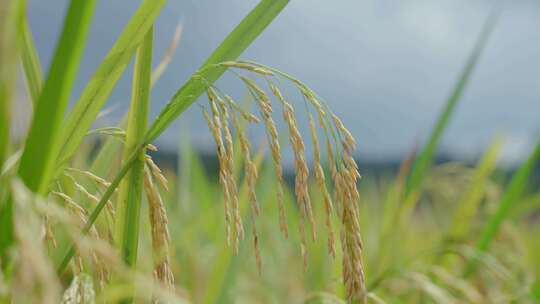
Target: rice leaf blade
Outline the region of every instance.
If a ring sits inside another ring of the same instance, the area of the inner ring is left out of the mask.
[[[513,204],[519,200],[528,184],[528,181],[536,165],[540,158],[540,140],[539,140],[530,156],[528,158],[516,172],[512,177],[495,211],[488,220],[483,229],[476,244],[475,248],[478,255],[486,251],[495,237],[501,225],[505,219],[509,217]],[[478,262],[478,258],[471,258],[465,270],[465,276],[471,275],[474,271]]]
[[[36,107],[43,84],[43,75],[40,62],[29,25],[26,16],[20,23],[20,34],[22,42],[21,47],[21,53],[20,55],[26,82],[33,106]]]
[[[462,96],[468,84],[472,74],[475,69],[489,39],[496,25],[497,17],[496,12],[488,17],[473,49],[469,56],[465,66],[446,103],[435,125],[427,142],[415,160],[405,187],[405,197],[409,197],[414,192],[418,191],[421,185],[425,175],[432,163],[439,143],[443,134],[447,127],[454,111]]]
[[[62,153],[57,155],[57,165],[60,166],[70,159],[94,121],[97,115],[109,96],[115,85],[129,63],[143,39],[145,35],[151,27],[166,2],[165,0],[145,0],[139,7],[134,15],[131,19],[86,86],[71,112],[64,123],[61,138]]]
[[[470,185],[463,195],[461,199],[458,203],[454,213],[452,225],[449,230],[449,235],[450,239],[458,240],[468,235],[473,219],[476,214],[482,199],[489,176],[495,168],[502,143],[501,139],[497,139],[490,147],[481,160],[473,175]]]
[[[70,92],[75,79],[95,5],[95,0],[81,1],[72,0],[70,3],[60,38],[41,94],[35,110],[34,115],[20,163],[19,174],[29,189],[42,195],[46,190],[54,169],[54,158],[59,150],[57,142],[63,116],[70,97]]]

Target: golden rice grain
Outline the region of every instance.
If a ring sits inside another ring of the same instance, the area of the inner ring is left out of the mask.
[[[152,243],[154,262],[154,275],[157,280],[167,288],[172,290],[174,287],[174,277],[170,265],[170,249],[169,251],[170,236],[168,228],[168,221],[165,208],[159,192],[152,179],[152,175],[148,167],[146,167],[144,173],[144,187],[149,207],[149,215],[150,219]]]
[[[89,192],[85,187],[80,184],[74,179],[72,177],[74,184],[74,185],[79,192],[85,196],[88,200],[97,205],[99,202],[100,200],[101,199],[90,193]],[[106,206],[112,217],[114,217],[115,216],[115,212],[114,207],[112,203],[112,201],[108,200],[106,204]]]
[[[294,153],[296,174],[295,181],[295,190],[298,206],[300,210],[300,215],[299,228],[301,240],[301,251],[304,261],[304,266],[307,267],[307,258],[305,228],[304,221],[309,221],[312,233],[312,239],[315,240],[316,234],[314,219],[311,204],[308,187],[309,171],[304,154],[305,147],[301,136],[297,126],[293,107],[285,99],[277,87],[271,84],[269,85],[274,95],[283,105],[283,118],[288,127],[290,136],[289,139]]]
[[[275,123],[272,118],[272,107],[269,99],[264,90],[257,86],[255,82],[250,79],[243,77],[241,78],[250,90],[255,93],[256,101],[260,108],[268,137],[277,183],[276,187],[279,216],[280,229],[285,236],[288,237],[288,230],[286,218],[284,202],[283,179],[283,174],[281,166],[281,155],[277,129]]]
[[[163,188],[167,191],[169,190],[168,186],[168,182],[164,175],[163,175],[162,171],[153,160],[149,155],[145,155],[145,159],[147,166],[149,166],[150,170],[152,174]]]
[[[327,228],[328,238],[328,250],[332,257],[335,257],[336,252],[335,247],[334,233],[332,224],[333,204],[328,190],[326,184],[324,172],[321,163],[321,158],[319,146],[319,142],[316,128],[315,123],[313,117],[310,112],[309,119],[310,127],[312,139],[314,156],[314,173],[317,184],[323,195],[324,206],[325,212],[325,223]]]
[[[56,196],[60,198],[66,203],[68,207],[78,215],[83,215],[83,220],[85,214],[86,216],[87,212],[87,211],[73,200],[72,198],[64,193],[55,191],[50,192]]]
[[[255,254],[256,264],[260,274],[262,271],[262,264],[259,245],[259,238],[256,227],[256,217],[259,215],[260,211],[259,205],[256,194],[256,180],[258,176],[257,168],[251,158],[250,144],[244,130],[240,125],[238,118],[234,111],[232,111],[232,117],[233,125],[238,135],[242,152],[244,156],[245,163],[244,167],[245,177],[247,181],[248,191],[248,197],[250,204],[252,224],[252,231],[253,243]]]
[[[68,168],[65,170],[77,173],[82,175],[93,181],[102,186],[107,189],[110,185],[110,183],[104,179],[96,175],[89,171],[77,169],[75,168]]]
[[[214,115],[218,115],[220,120],[224,139],[225,152],[224,156],[226,176],[225,176],[231,204],[231,209],[234,223],[233,230],[234,244],[233,248],[235,253],[238,253],[239,241],[244,238],[244,232],[242,220],[240,213],[236,182],[233,174],[234,166],[233,160],[234,156],[234,145],[231,132],[229,126],[229,116],[228,109],[223,100],[217,96],[216,92],[212,88],[208,88],[208,95],[212,110]]]
[[[221,130],[221,124],[219,119],[219,115],[213,114],[212,119],[207,111],[203,107],[202,111],[215,142],[216,146],[219,165],[219,181],[222,186],[224,199],[224,209],[226,229],[226,236],[227,242],[230,246],[231,238],[231,234],[230,230],[231,224],[231,213],[229,204],[230,198],[228,189],[227,166],[226,162],[225,149],[223,145]]]

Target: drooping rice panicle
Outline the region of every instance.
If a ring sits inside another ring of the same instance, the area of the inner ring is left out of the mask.
[[[236,103],[230,96],[226,95],[225,94],[225,99],[231,108],[233,109],[241,115],[243,119],[251,123],[258,123],[261,121],[258,117],[251,113],[245,110]]]
[[[321,191],[323,198],[325,213],[325,221],[328,232],[328,250],[332,257],[335,257],[336,252],[335,247],[334,233],[332,224],[333,204],[331,197],[326,185],[325,177],[323,169],[321,163],[321,157],[318,137],[316,128],[315,123],[313,117],[310,112],[309,117],[309,121],[312,139],[314,159],[313,168],[316,181],[318,186]]]
[[[154,263],[154,275],[155,279],[165,286],[168,290],[174,290],[174,278],[171,267],[169,246],[170,242],[170,236],[168,228],[168,221],[166,211],[162,200],[158,190],[153,181],[150,170],[147,166],[144,172],[144,186],[149,206],[149,215],[150,219],[152,243]]]
[[[240,124],[238,117],[234,111],[231,111],[231,114],[233,125],[239,138],[240,145],[244,158],[244,174],[247,181],[248,191],[248,197],[250,205],[252,224],[252,233],[256,264],[260,274],[262,271],[262,264],[259,245],[259,238],[256,226],[256,219],[260,212],[260,209],[256,194],[256,182],[258,175],[257,168],[251,157],[250,144],[244,130]]]
[[[72,211],[75,216],[79,219],[79,224],[81,227],[85,225],[87,221],[87,217],[88,213],[85,209],[78,204],[69,196],[61,192],[53,191],[52,194],[62,199],[69,207]],[[109,273],[106,267],[100,260],[96,255],[94,251],[90,252],[90,257],[96,269],[96,271],[101,288],[104,287],[109,278]],[[84,266],[83,260],[79,250],[77,250],[75,259],[72,265],[75,273],[82,273]],[[100,239],[99,234],[95,226],[91,225],[89,232],[89,235],[95,239]],[[83,187],[79,185],[84,191],[87,191]],[[76,188],[77,187],[78,183],[75,183]],[[81,190],[79,187],[78,189],[80,192]]]
[[[234,224],[233,228],[234,246],[233,245],[234,251],[237,254],[239,246],[239,241],[244,238],[244,234],[243,225],[241,217],[237,191],[237,187],[233,172],[234,168],[233,157],[234,159],[234,145],[231,132],[229,126],[229,118],[228,109],[223,100],[216,93],[212,88],[208,88],[208,94],[209,100],[214,115],[218,115],[221,123],[224,142],[225,160],[226,179],[231,204],[233,220]]]
[[[279,215],[280,228],[285,237],[288,237],[288,230],[286,218],[284,202],[283,179],[283,174],[281,164],[281,158],[280,145],[278,139],[278,134],[276,126],[272,118],[272,107],[269,99],[266,93],[260,88],[257,85],[253,80],[243,77],[241,78],[247,86],[250,91],[254,93],[258,105],[262,114],[269,142],[276,177],[277,183],[276,189]]]
[[[298,206],[300,210],[300,218],[299,226],[302,244],[302,254],[304,255],[304,259],[306,262],[306,251],[305,228],[304,224],[305,220],[311,224],[312,237],[314,241],[316,237],[316,233],[314,220],[308,187],[309,177],[309,171],[304,154],[305,147],[296,122],[294,110],[291,104],[286,101],[277,87],[271,84],[269,85],[274,95],[283,105],[283,118],[289,130],[290,135],[289,140],[294,153],[296,174],[295,179],[295,190]]]
[[[95,204],[99,204],[100,198],[90,193],[85,187],[80,184],[74,179],[73,178],[75,188],[82,194],[90,201]],[[111,200],[108,200],[106,205],[109,212],[114,219],[115,213],[114,207]]]
[[[96,175],[89,171],[77,169],[75,168],[66,168],[67,171],[74,172],[82,175],[95,182],[99,185],[105,188],[108,188],[110,185],[110,183],[103,178]]]
[[[225,224],[226,228],[226,234],[227,244],[230,245],[231,239],[231,213],[229,204],[230,198],[228,190],[227,173],[226,169],[225,150],[223,144],[221,130],[221,124],[218,116],[213,115],[211,119],[209,114],[204,107],[202,111],[215,142],[219,165],[219,181],[223,189],[224,203]]]
[[[363,248],[359,221],[358,206],[359,195],[357,188],[357,181],[360,176],[358,170],[356,163],[352,157],[350,149],[344,148],[343,153],[343,163],[338,173],[340,176],[339,180],[342,184],[340,187],[342,203],[342,213],[341,218],[343,226],[342,236],[343,264],[343,278],[346,288],[348,299],[361,302],[366,304],[367,294],[365,282],[364,266],[362,256]],[[344,143],[344,147],[349,144]]]
[[[82,185],[71,175],[64,172],[64,176],[68,177],[78,192],[79,192],[91,202],[97,205],[99,203],[100,199],[100,198],[92,194]],[[111,217],[114,218],[115,216],[115,210],[113,204],[111,200],[108,200],[106,204],[107,209]],[[106,183],[105,181],[98,177],[92,174],[94,176],[102,180],[102,183]],[[72,171],[74,170],[69,169]],[[76,172],[78,171],[73,171]]]
[[[87,211],[73,200],[71,197],[62,192],[53,191],[50,193],[60,198],[66,203],[68,207],[78,215],[83,215],[82,219],[84,219],[84,215],[86,215]]]
[[[258,215],[260,211],[255,189],[257,179],[258,175],[257,168],[252,159],[251,154],[251,146],[249,141],[245,133],[245,130],[241,127],[240,123],[236,114],[232,110],[232,122],[238,136],[245,163],[244,169],[244,173],[247,180],[249,200],[252,206],[252,210],[254,211],[253,215]]]
[[[355,149],[356,149],[356,142],[354,138],[350,132],[344,125],[340,119],[334,114],[332,114],[332,118],[338,130],[340,131],[344,138],[344,144],[343,142],[344,148],[345,148],[351,151]]]

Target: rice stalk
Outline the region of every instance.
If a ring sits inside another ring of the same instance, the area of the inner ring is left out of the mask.
[[[123,163],[128,162],[132,153],[136,153],[136,158],[130,171],[126,174],[126,178],[121,182],[118,192],[114,234],[114,241],[125,263],[135,270],[137,264],[140,224],[140,210],[142,199],[146,146],[143,142],[147,126],[148,114],[150,106],[151,77],[153,45],[153,26],[151,26],[145,34],[143,39],[137,50],[133,72],[132,89],[132,96],[129,110],[125,143],[123,151]],[[135,286],[132,278],[122,278],[128,286],[128,294],[122,301],[130,303],[135,291]]]

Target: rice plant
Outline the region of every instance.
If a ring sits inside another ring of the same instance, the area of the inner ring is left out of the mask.
[[[538,222],[518,220],[532,215],[539,205],[538,191],[527,191],[528,181],[540,157],[540,143],[507,184],[494,178],[501,141],[496,141],[474,168],[452,165],[432,166],[435,150],[494,27],[494,17],[490,17],[428,141],[419,154],[404,161],[396,177],[388,178],[383,186],[375,188],[372,176],[361,182],[360,170],[355,160],[356,139],[332,108],[332,104],[301,80],[277,68],[238,58],[286,6],[288,0],[262,0],[232,31],[154,118],[149,116],[151,88],[165,69],[180,35],[179,29],[161,63],[152,63],[155,22],[166,0],[143,0],[69,111],[67,110],[96,1],[70,1],[48,72],[43,74],[22,0],[3,0],[0,11],[0,303],[285,303],[533,303],[540,299]],[[188,107],[198,107],[212,137],[218,164],[217,172],[207,172],[199,155],[185,143],[180,154],[182,169],[178,173],[159,162],[155,141]],[[132,75],[131,100],[125,118],[117,125],[97,128],[93,126],[120,77],[126,72]],[[10,137],[11,104],[15,102],[15,76],[20,69],[34,110],[28,133],[21,141]],[[242,85],[242,92],[228,92],[215,84],[220,77],[230,77]],[[294,161],[294,178],[289,182],[282,163],[288,146]],[[265,134],[264,148],[257,146],[250,134],[257,129]],[[234,96],[246,92],[248,104]],[[301,126],[300,114],[307,116],[307,126]],[[460,187],[459,194],[445,190]],[[445,204],[445,198],[458,204]]]

